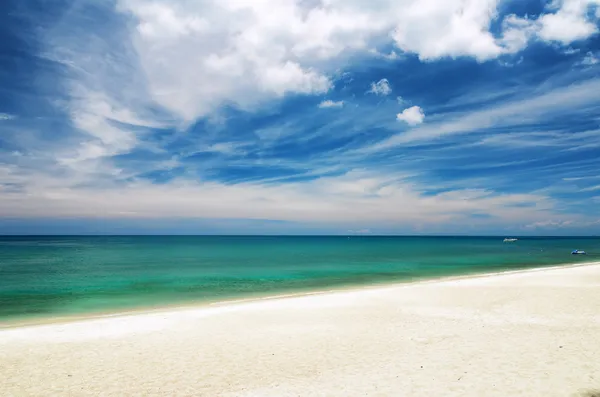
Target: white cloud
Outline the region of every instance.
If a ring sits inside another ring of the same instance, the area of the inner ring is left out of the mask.
[[[461,191],[423,196],[416,185],[382,177],[352,174],[284,185],[268,184],[229,184],[181,179],[160,186],[126,177],[110,157],[125,154],[143,142],[144,127],[177,126],[176,117],[187,123],[204,116],[213,117],[224,104],[250,110],[288,94],[324,94],[333,87],[330,77],[352,52],[368,52],[383,38],[392,37],[398,49],[418,55],[422,60],[466,56],[482,61],[522,49],[537,30],[537,23],[516,18],[506,20],[501,37],[493,37],[488,28],[496,16],[496,0],[379,0],[371,2],[352,0],[213,1],[118,0],[118,10],[132,19],[124,28],[95,31],[92,25],[87,33],[74,34],[72,19],[79,8],[75,7],[44,36],[54,60],[62,61],[69,73],[66,96],[73,100],[64,106],[79,134],[71,138],[63,150],[50,153],[66,175],[53,168],[31,171],[13,166],[0,169],[3,179],[24,185],[24,193],[3,193],[0,197],[0,216],[72,216],[207,217],[329,221],[429,222],[436,223],[477,212],[508,220],[551,218],[552,200],[540,195],[496,195],[487,191]],[[584,92],[579,85],[547,97],[541,96],[469,114],[456,114],[444,120],[428,119],[428,123],[382,143],[380,147],[450,134],[463,133],[514,118],[534,116],[561,107],[586,103],[580,96],[597,95],[599,85],[592,81]],[[423,123],[424,113],[417,105],[398,114],[398,119],[413,125]],[[219,142],[204,149],[223,154],[237,153],[241,147]],[[392,89],[384,78],[371,86],[373,94],[389,95]],[[508,208],[512,203],[537,203],[537,214],[529,208]],[[278,126],[261,132],[267,137],[282,134]],[[176,158],[165,163],[166,168],[178,165]],[[175,116],[156,115],[165,108]]]
[[[481,61],[496,57],[503,52],[501,46],[497,44],[489,30],[490,24],[496,13],[497,0],[487,0],[447,1],[442,2],[435,0],[424,0],[404,4],[395,11],[395,29],[393,35],[396,45],[404,51],[418,54],[421,59],[428,60],[444,57],[472,56]]]
[[[598,92],[600,92],[600,79],[591,79],[586,82],[558,88],[545,92],[533,97],[518,99],[466,114],[456,114],[426,125],[418,127],[391,137],[370,147],[361,149],[360,152],[372,152],[416,141],[421,141],[434,139],[444,136],[469,133],[482,130],[493,126],[498,127],[521,123],[525,120],[536,120],[549,114],[559,112],[565,112],[577,109],[584,105],[598,102]]]
[[[536,34],[538,29],[535,21],[533,21],[527,18],[520,18],[514,15],[510,15],[504,18],[502,26],[503,26],[503,35],[501,41],[507,53],[515,53],[525,48],[531,38]]]
[[[205,116],[212,116],[223,105],[232,105],[244,110],[251,110],[271,100],[290,94],[324,94],[334,87],[329,77],[354,52],[371,52],[394,60],[404,52],[417,54],[423,60],[464,56],[483,61],[522,50],[534,34],[540,33],[545,39],[566,42],[571,39],[555,37],[554,30],[581,37],[592,33],[581,10],[598,0],[565,0],[536,21],[509,16],[502,23],[502,32],[496,37],[490,33],[490,26],[497,17],[498,0],[378,0],[373,2],[337,0],[308,1],[304,0],[283,0],[274,2],[265,0],[201,1],[177,0],[117,0],[117,10],[131,19],[124,29],[120,28],[110,32],[89,32],[98,37],[113,35],[116,42],[131,44],[132,48],[125,53],[115,52],[114,45],[104,46],[100,40],[89,40],[74,47],[66,39],[74,36],[68,27],[77,25],[71,20],[77,9],[67,14],[57,27],[63,30],[60,39],[49,43],[61,51],[72,50],[66,61],[85,73],[94,74],[103,68],[83,64],[86,56],[95,61],[109,53],[100,63],[114,62],[141,81],[143,86],[124,90],[117,84],[109,82],[110,73],[104,70],[104,83],[91,87],[92,91],[105,90],[109,98],[116,92],[126,92],[152,100],[186,123]],[[390,37],[396,48],[389,50],[389,55],[380,53],[376,47]],[[374,91],[383,94],[390,92],[383,85]],[[556,28],[552,18],[561,20],[560,28]]]
[[[595,55],[594,53],[590,52],[588,52],[585,57],[581,60],[580,64],[584,66],[592,66],[598,64],[600,61]]]
[[[332,87],[329,77],[350,52],[370,52],[393,60],[400,55],[395,48],[385,55],[377,51],[377,44],[390,35],[398,50],[416,54],[422,59],[429,60],[445,57],[470,56],[482,61],[521,49],[529,36],[529,32],[515,21],[509,21],[504,37],[495,38],[488,30],[496,15],[497,0],[448,0],[441,3],[437,0],[379,0],[374,2],[331,0],[310,2],[303,0],[284,0],[275,2],[263,0],[249,1],[244,0],[226,1],[206,0],[201,2],[161,0],[150,2],[139,0],[118,0],[119,10],[134,18],[130,37],[125,39],[133,41],[142,71],[147,78],[151,97],[186,121],[209,114],[225,103],[248,110],[270,99],[296,93],[305,94],[325,93]],[[382,87],[381,94],[388,91]]]
[[[525,225],[524,228],[529,229],[533,229],[560,228],[569,227],[573,226],[573,221],[569,220],[564,221],[558,220],[557,221],[553,220],[547,220],[545,221],[540,221]]]
[[[187,14],[184,9],[178,9],[178,7],[171,7],[160,3],[157,2],[153,3],[148,3],[144,6],[138,9],[138,14],[143,22],[140,23],[137,28],[141,35],[149,37],[174,39],[191,34],[207,32],[210,26],[208,21],[201,17]]]
[[[15,118],[15,116],[11,114],[5,113],[0,113],[0,121],[5,120],[11,120]]]
[[[137,69],[136,54],[128,37],[124,38],[123,33],[128,34],[125,28],[118,24],[114,26],[108,22],[98,31],[90,29],[75,30],[88,22],[87,15],[81,13],[82,7],[74,7],[62,20],[41,33],[45,47],[41,56],[63,65],[65,77],[61,85],[65,89],[57,95],[60,99],[54,102],[68,116],[75,131],[69,135],[66,130],[56,136],[57,141],[63,140],[55,150],[47,150],[41,155],[49,172],[62,175],[66,185],[82,183],[99,185],[105,183],[111,184],[120,177],[127,178],[122,169],[115,165],[114,156],[126,154],[142,144],[144,136],[153,128],[173,128],[176,124],[174,117],[154,103],[148,94],[146,77]],[[173,26],[176,17],[167,13],[162,18]],[[98,7],[106,7],[106,12],[115,12],[111,5],[102,3]],[[159,10],[154,10],[154,17],[161,19]],[[162,150],[148,145],[146,149],[151,151]],[[184,35],[190,27],[177,34]],[[166,30],[156,34],[167,35]],[[174,31],[173,40],[178,37]]]
[[[140,97],[149,98],[170,111],[187,124],[200,117],[211,116],[223,105],[232,105],[244,110],[251,110],[271,100],[290,94],[324,94],[333,87],[330,77],[352,52],[370,52],[393,59],[400,55],[398,51],[417,54],[423,60],[464,56],[483,61],[521,50],[536,32],[541,31],[549,40],[552,35],[552,19],[535,21],[509,16],[502,22],[503,30],[497,38],[490,31],[490,26],[497,17],[497,0],[397,0],[358,1],[330,0],[315,1],[295,0],[269,1],[265,0],[203,1],[175,0],[117,0],[117,10],[132,19],[125,30],[115,30],[119,42],[132,43],[133,49],[127,53],[112,54],[130,74],[144,77],[144,88],[138,88]],[[554,15],[576,25],[570,32],[578,32],[581,20],[569,16],[580,16],[579,8],[568,5],[579,0],[565,0]],[[80,46],[70,59],[81,68],[81,55],[114,53],[110,47],[96,52],[97,39],[87,42],[92,49]],[[380,53],[376,47],[391,36],[396,49],[389,49],[389,55]],[[384,95],[390,92],[388,83],[372,91]],[[55,42],[57,47],[70,49],[69,43]],[[68,29],[72,21],[63,20],[62,29]],[[120,87],[110,87],[116,92]]]
[[[392,91],[392,90],[387,79],[383,78],[377,82],[372,82],[369,90],[368,93],[372,93],[372,94],[385,96],[389,95]]]
[[[343,107],[344,103],[344,101],[342,100],[338,101],[326,100],[325,100],[318,104],[319,109],[320,108],[339,108]]]
[[[536,19],[523,18],[512,15],[505,17],[503,21],[502,37],[498,42],[502,47],[502,53],[515,53],[525,48],[529,41],[535,37],[548,42],[556,42],[563,45],[568,45],[576,41],[586,39],[599,32],[595,21],[587,16],[591,6],[600,4],[600,0],[558,0],[550,2],[546,13],[542,14]],[[580,50],[570,48],[565,51],[565,54],[572,54]],[[600,19],[597,14],[595,19]]]
[[[593,185],[595,186],[590,186],[586,188],[581,189],[580,191],[583,192],[595,191],[600,190],[600,185]]]
[[[24,183],[24,192],[5,192],[0,195],[0,216],[25,217],[53,216],[58,217],[145,218],[177,218],[268,219],[307,222],[326,222],[351,225],[354,229],[403,222],[407,224],[442,224],[452,220],[469,219],[471,213],[485,213],[509,224],[517,220],[532,222],[553,217],[554,202],[546,196],[529,194],[496,194],[492,191],[473,189],[458,190],[432,195],[423,195],[414,184],[392,177],[352,171],[343,175],[281,185],[275,184],[248,183],[232,184],[183,180],[175,180],[166,184],[154,185],[149,182],[135,181],[101,188],[86,186],[68,186],[63,179],[39,172],[35,174],[22,175],[19,170],[0,167],[2,181]],[[535,205],[535,209],[515,206],[522,203]]]
[[[538,20],[540,26],[538,35],[542,40],[559,42],[565,46],[575,41],[585,39],[598,32],[595,22],[589,20],[587,14],[590,6],[596,4],[600,4],[599,0],[563,0],[551,2],[551,6],[558,7],[556,12],[541,15]]]
[[[258,75],[259,89],[272,93],[276,96],[280,97],[289,92],[293,93],[312,94],[325,93],[333,86],[328,78],[311,69],[304,69],[298,64],[287,60],[284,64],[267,66],[262,74]]]
[[[160,125],[153,122],[139,119],[126,105],[101,93],[89,90],[85,84],[73,84],[70,88],[70,92],[74,99],[67,105],[73,126],[80,131],[81,135],[78,145],[66,147],[63,151],[55,153],[57,164],[69,167],[76,172],[82,174],[88,173],[92,174],[97,173],[101,169],[109,173],[117,172],[107,163],[114,156],[128,153],[138,145],[138,135],[133,130],[125,125],[134,125],[139,131],[139,127],[155,127]]]
[[[413,106],[406,109],[400,113],[398,113],[396,117],[398,121],[403,121],[412,126],[418,125],[423,123],[425,115],[422,109],[418,106]]]
[[[318,10],[306,15],[304,6],[294,1],[273,2],[257,1],[252,2],[236,1],[227,2],[207,1],[199,3],[180,1],[156,1],[152,3],[136,0],[120,0],[120,9],[134,16],[137,27],[131,33],[144,72],[148,78],[150,92],[154,100],[187,121],[210,114],[226,102],[248,111],[270,99],[290,94],[314,94],[325,93],[333,86],[325,72],[316,68],[317,59],[335,56],[347,46],[338,42],[337,35],[348,29],[360,29],[360,17],[347,28],[347,16],[338,13],[329,15]],[[157,8],[170,10],[165,17],[158,18]],[[147,34],[165,31],[169,34]]]
[[[593,226],[600,225],[600,219],[594,221],[578,220],[548,220],[535,222],[528,224],[523,227],[526,229],[550,229],[573,228],[585,228]]]
[[[497,18],[497,0],[488,0],[444,1],[427,0],[403,5],[402,9],[395,17],[395,29],[393,35],[396,45],[404,51],[417,54],[421,60],[432,60],[445,57],[471,56],[482,62],[506,54],[513,54],[523,49],[533,37],[566,45],[578,40],[586,39],[598,32],[596,21],[589,19],[588,12],[592,6],[600,6],[600,0],[556,0],[551,2],[547,10],[535,20],[509,15],[503,19],[500,37],[494,37],[490,32],[490,26],[493,20]],[[600,19],[600,11],[596,10],[595,19]]]

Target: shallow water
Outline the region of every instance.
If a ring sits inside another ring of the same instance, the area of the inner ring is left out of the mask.
[[[0,321],[124,311],[129,309],[159,307],[182,303],[316,290],[336,287],[489,272],[600,260],[600,238],[522,238],[513,243],[504,243],[502,237],[285,237],[177,236],[53,237],[0,237]],[[574,249],[585,249],[588,256],[574,256],[569,253]]]

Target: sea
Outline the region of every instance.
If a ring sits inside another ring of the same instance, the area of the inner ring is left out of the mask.
[[[548,237],[522,237],[511,243],[503,242],[503,237],[449,237],[307,236],[14,236],[0,238],[0,325],[22,320],[28,321],[97,315],[239,299],[282,295],[386,283],[392,283],[578,263],[600,261],[600,238]],[[584,249],[589,255],[570,255],[573,249]]]

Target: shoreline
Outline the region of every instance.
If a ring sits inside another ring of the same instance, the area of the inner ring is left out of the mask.
[[[600,392],[600,270],[600,262],[592,262],[481,274],[298,295],[289,294],[259,299],[245,299],[195,307],[113,316],[92,320],[0,330],[0,388],[9,395],[30,395],[125,396],[152,395],[236,397],[326,396],[404,395],[487,396],[494,397],[535,395],[553,397],[590,395]]]
[[[514,274],[531,273],[549,270],[564,269],[591,266],[600,266],[600,260],[590,262],[568,263],[563,264],[481,273],[476,272],[459,275],[452,275],[430,278],[425,277],[408,280],[404,282],[397,280],[390,282],[385,281],[360,285],[350,285],[317,290],[286,293],[271,295],[258,295],[213,301],[199,301],[167,305],[154,308],[135,308],[123,311],[111,311],[89,314],[33,318],[26,320],[5,321],[0,320],[0,331],[56,325],[66,325],[74,323],[80,323],[97,320],[114,319],[151,315],[176,313],[222,307],[235,306],[254,303],[332,294],[365,291],[383,290],[393,288],[442,283],[449,282],[487,278]]]

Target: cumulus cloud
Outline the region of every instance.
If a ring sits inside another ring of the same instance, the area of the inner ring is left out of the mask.
[[[192,34],[206,32],[210,29],[210,25],[206,19],[199,16],[186,14],[184,8],[178,7],[170,7],[165,4],[156,3],[149,3],[144,6],[137,9],[137,12],[140,17],[140,22],[137,28],[141,35],[148,37],[175,39]]]
[[[134,25],[131,35],[142,68],[148,79],[150,93],[155,101],[187,121],[210,114],[226,102],[248,111],[269,99],[291,94],[317,94],[326,92],[333,86],[327,75],[315,67],[316,59],[333,55],[344,48],[335,42],[321,43],[332,38],[315,25],[322,23],[334,23],[333,30],[337,27],[331,18],[314,16],[308,20],[303,19],[304,7],[292,1],[269,3],[263,1],[249,2],[216,2],[159,1],[120,0],[119,10],[133,17]]]
[[[524,18],[509,14],[502,22],[502,33],[495,37],[490,31],[490,25],[497,16],[497,0],[469,0],[460,2],[450,1],[440,2],[433,0],[403,4],[401,13],[395,17],[395,27],[393,35],[396,46],[406,52],[417,54],[421,60],[433,60],[445,57],[471,56],[481,62],[506,54],[513,54],[523,49],[532,38],[537,37],[545,41],[551,41],[566,45],[578,40],[587,39],[598,32],[597,23],[600,18],[600,8],[596,8],[595,21],[588,15],[591,7],[600,6],[600,0],[559,0],[550,2],[547,10],[536,19]]]
[[[427,61],[447,57],[467,56],[483,61],[520,51],[533,36],[539,35],[542,39],[564,43],[587,37],[595,32],[596,27],[584,10],[600,0],[565,0],[558,2],[537,20],[510,16],[503,19],[501,33],[491,34],[490,27],[497,17],[498,0],[409,0],[368,2],[335,0],[318,1],[288,0],[273,2],[263,0],[237,1],[137,0],[116,0],[117,10],[131,20],[118,33],[120,42],[133,44],[132,52],[115,54],[111,47],[99,52],[113,55],[132,75],[145,76],[143,94],[185,122],[211,115],[225,104],[249,111],[270,100],[296,94],[306,95],[327,93],[333,86],[331,76],[349,54],[359,52],[382,54],[377,48],[384,38],[391,38],[394,48],[389,50],[389,58],[394,59],[402,53],[412,53]],[[381,84],[372,92],[384,95],[390,94],[389,84]],[[68,43],[55,41],[56,48],[71,48]],[[74,21],[66,20],[60,26],[65,29]],[[89,47],[94,47],[99,41],[88,40]],[[84,57],[89,50],[81,48]]]
[[[148,81],[152,98],[184,119],[189,120],[209,114],[225,102],[247,110],[269,99],[289,94],[315,94],[327,92],[332,86],[329,77],[348,53],[360,51],[381,54],[376,48],[383,38],[391,36],[396,49],[389,52],[389,59],[396,59],[399,51],[417,54],[422,60],[466,56],[482,61],[522,50],[533,29],[523,21],[512,18],[505,23],[503,36],[495,37],[490,31],[491,22],[497,17],[497,0],[449,0],[441,3],[436,0],[411,0],[366,2],[334,0],[312,2],[297,0],[270,2],[265,0],[223,2],[211,0],[199,2],[158,0],[151,2],[139,0],[118,0],[118,9],[133,19],[129,39],[133,41],[141,68]],[[376,87],[376,93],[389,94],[388,85]]]
[[[425,115],[422,109],[418,106],[413,106],[404,110],[400,113],[398,113],[396,117],[398,121],[403,121],[412,126],[414,126],[423,123]]]
[[[325,100],[318,104],[319,109],[320,108],[339,108],[343,107],[344,103],[344,101],[342,100],[338,101],[326,100]]]
[[[489,31],[490,24],[496,13],[497,0],[444,1],[426,0],[412,2],[404,5],[395,10],[396,22],[393,37],[397,46],[404,51],[417,54],[421,60],[429,60],[444,57],[472,56],[481,61],[496,57],[504,51]]]
[[[600,4],[599,0],[564,0],[551,2],[551,7],[557,8],[555,12],[541,15],[538,20],[539,26],[539,37],[544,40],[549,41],[555,41],[567,45],[577,40],[585,39],[598,32],[596,24],[592,21],[588,19],[588,11],[591,6]]]
[[[377,82],[372,82],[369,90],[368,93],[372,93],[372,94],[385,96],[389,95],[392,91],[392,90],[387,79],[383,78]]]
[[[502,45],[504,53],[515,53],[525,48],[529,41],[536,37],[543,41],[558,43],[564,45],[568,45],[576,41],[586,39],[598,33],[597,22],[589,16],[590,7],[600,4],[600,0],[561,0],[550,2],[545,13],[541,14],[536,20],[528,17],[519,17],[512,15],[505,17],[502,23],[502,37],[498,42]],[[564,53],[569,54],[579,51],[569,48]],[[600,19],[597,14],[594,19]]]
[[[62,105],[76,131],[63,150],[50,152],[58,168],[38,168],[35,172],[21,167],[0,167],[1,180],[21,186],[23,191],[0,194],[0,216],[99,216],[263,218],[289,220],[341,221],[353,219],[385,221],[438,222],[466,213],[488,213],[500,217],[534,218],[530,209],[505,208],[512,203],[534,202],[545,217],[552,206],[546,197],[535,195],[499,195],[489,192],[424,195],[413,184],[391,181],[381,176],[370,177],[351,175],[288,184],[197,182],[198,174],[155,185],[139,176],[140,168],[128,174],[113,157],[123,157],[144,143],[145,129],[167,126],[178,134],[180,126],[204,117],[214,117],[224,105],[250,111],[287,95],[323,95],[333,88],[332,76],[354,53],[369,53],[388,37],[390,59],[408,52],[426,61],[447,57],[472,57],[481,62],[522,50],[533,36],[563,43],[595,33],[587,24],[589,16],[571,10],[568,0],[561,2],[550,14],[577,25],[569,38],[558,38],[553,20],[506,17],[498,34],[489,30],[497,15],[497,0],[385,0],[369,2],[338,0],[308,1],[304,0],[256,1],[116,0],[118,15],[114,26],[85,25],[90,15],[77,16],[82,7],[74,7],[43,36],[53,60],[64,64],[67,91],[58,95],[71,101]],[[513,103],[498,109],[484,109],[478,114],[458,114],[435,125],[432,118],[427,124],[384,141],[378,147],[390,147],[403,142],[473,131],[529,109],[535,114],[552,106],[547,104]],[[414,105],[397,114],[397,119],[413,126],[424,122],[424,111]],[[245,149],[225,142],[205,145],[204,150],[230,157]],[[392,90],[386,78],[372,84],[370,93],[389,96]],[[343,101],[323,101],[318,107],[342,107]],[[553,97],[547,99],[554,107],[567,101]],[[162,165],[169,169],[179,164],[175,158]],[[98,7],[112,7],[112,1]]]
[[[117,9],[131,19],[126,37],[120,39],[133,44],[135,57],[119,57],[147,79],[147,92],[154,101],[187,122],[212,114],[224,104],[250,110],[272,99],[291,94],[324,94],[334,87],[330,77],[348,54],[354,52],[381,53],[376,49],[382,38],[391,37],[395,48],[389,52],[391,59],[398,56],[397,51],[416,54],[423,60],[467,56],[482,61],[522,50],[530,38],[537,34],[545,40],[555,40],[566,44],[575,39],[585,38],[594,33],[595,26],[582,11],[597,0],[565,0],[535,21],[509,15],[502,23],[502,32],[496,36],[490,32],[490,26],[497,17],[498,0],[410,0],[369,2],[334,0],[312,2],[300,0],[268,1],[223,1],[209,0],[198,2],[179,0],[117,0]],[[389,84],[380,83],[373,92],[382,95],[390,94]]]

